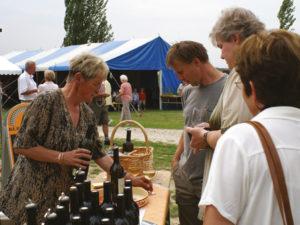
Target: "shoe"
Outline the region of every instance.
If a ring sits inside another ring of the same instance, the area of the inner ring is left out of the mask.
[[[106,137],[104,141],[105,146],[106,145],[110,145],[110,141],[108,137]]]

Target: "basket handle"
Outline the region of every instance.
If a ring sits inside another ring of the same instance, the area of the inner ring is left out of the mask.
[[[148,150],[149,148],[149,144],[148,135],[147,135],[144,127],[138,122],[134,120],[122,120],[124,121],[120,121],[113,129],[111,134],[110,143],[110,147],[112,147],[114,139],[115,134],[118,128],[123,125],[131,124],[135,125],[140,128],[144,135],[145,140],[145,144]]]

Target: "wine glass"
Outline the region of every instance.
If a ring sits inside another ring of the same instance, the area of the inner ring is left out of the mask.
[[[156,170],[152,169],[148,170],[143,170],[143,175],[144,175],[146,179],[151,180],[156,174]]]

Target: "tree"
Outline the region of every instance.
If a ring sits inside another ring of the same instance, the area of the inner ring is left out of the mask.
[[[296,19],[293,15],[294,11],[295,11],[295,7],[293,5],[293,0],[283,0],[283,1],[277,16],[279,20],[280,24],[280,29],[290,30],[288,29],[292,26]]]
[[[106,16],[106,10],[107,0],[65,0],[66,12],[64,23],[64,27],[66,31],[66,35],[63,42],[63,45],[66,46],[78,44],[84,44],[90,42],[104,42],[109,41],[113,39],[113,34],[111,25],[108,22]]]

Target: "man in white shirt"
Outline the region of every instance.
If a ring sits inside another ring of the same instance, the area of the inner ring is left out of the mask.
[[[37,85],[33,78],[34,78],[34,74],[36,70],[36,67],[35,62],[31,61],[27,61],[25,65],[25,71],[19,76],[18,81],[18,90],[19,100],[23,102],[30,101],[34,100],[36,98],[38,89],[37,90]]]

